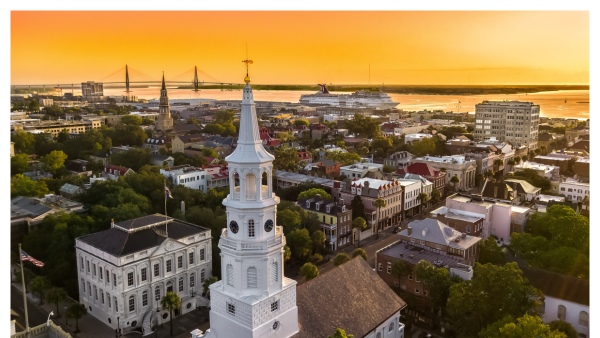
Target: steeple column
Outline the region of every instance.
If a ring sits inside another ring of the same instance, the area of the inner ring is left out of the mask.
[[[255,198],[259,201],[262,201],[262,174],[260,174],[256,176],[257,198]]]

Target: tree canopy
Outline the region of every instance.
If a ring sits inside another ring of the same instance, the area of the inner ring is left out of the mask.
[[[313,188],[308,190],[304,191],[298,195],[298,201],[303,199],[315,197],[316,195],[320,195],[321,198],[325,200],[330,200],[332,199],[331,195],[321,189]]]
[[[478,334],[479,338],[567,338],[567,335],[560,331],[551,329],[551,327],[542,323],[540,317],[534,315],[524,314],[523,316],[514,320],[512,316],[509,315],[490,325]]]
[[[272,162],[276,169],[281,170],[286,170],[284,171],[290,170],[294,172],[298,170],[300,163],[300,159],[298,156],[298,152],[296,148],[290,148],[283,146],[279,149],[275,150],[275,160]]]
[[[356,153],[347,152],[343,152],[340,150],[336,150],[332,151],[326,151],[324,158],[335,161],[337,163],[341,163],[345,166],[350,165],[361,162],[362,158]]]

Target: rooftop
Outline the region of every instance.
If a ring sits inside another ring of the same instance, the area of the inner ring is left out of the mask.
[[[400,310],[406,307],[406,303],[381,279],[362,257],[357,257],[297,287],[296,304],[298,308],[298,321],[299,331],[292,338],[301,338],[326,337],[334,333],[338,326],[356,337],[363,337]],[[325,295],[323,290],[328,290]]]
[[[426,218],[422,220],[416,220],[409,223],[408,227],[412,229],[412,233],[409,237],[408,232],[408,228],[398,233],[403,236],[434,243],[452,247],[452,248],[465,249],[470,247],[482,239],[481,238],[468,235],[462,233],[433,218]]]
[[[426,156],[418,158],[415,159],[418,160],[422,160],[435,162],[442,163],[448,163],[463,164],[469,162],[476,162],[467,160],[466,159],[464,155],[453,155],[451,156]]]
[[[570,276],[545,270],[524,267],[520,267],[523,272],[523,276],[528,279],[531,285],[541,290],[545,296],[548,296],[589,306],[590,302],[590,285],[589,280]]]
[[[439,266],[447,268],[457,268],[462,267],[457,264],[461,264],[465,261],[461,258],[450,255],[443,251],[439,250],[429,250],[409,243],[403,240],[399,240],[378,251],[377,253],[391,257],[398,258],[408,262],[409,263],[415,265],[421,260],[425,260],[432,263],[436,262]]]
[[[469,222],[475,222],[481,219],[485,219],[485,215],[456,209],[450,208],[444,206],[430,212],[435,218],[437,214],[443,215],[447,218],[462,220]]]
[[[324,186],[333,187],[334,180],[330,179],[326,179],[318,177],[288,172],[281,170],[276,170],[276,174],[275,176],[279,178],[283,178],[297,181],[302,182],[312,181],[316,183],[324,185]]]
[[[354,164],[346,166],[341,167],[341,170],[360,171],[372,169],[382,169],[384,165],[383,164],[371,163],[356,163],[358,164]]]

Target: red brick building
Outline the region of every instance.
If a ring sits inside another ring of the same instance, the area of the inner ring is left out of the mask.
[[[320,161],[315,165],[313,165],[312,170],[318,173],[319,176],[325,175],[327,178],[332,177],[338,179],[340,175],[340,169],[343,163],[337,163],[332,160],[324,159]]]
[[[446,173],[439,170],[426,163],[412,163],[407,167],[397,170],[396,174],[402,175],[402,176],[409,173],[419,175],[423,177],[429,181],[433,183],[433,189],[436,189],[440,191],[442,198],[444,195],[444,189],[445,185]]]
[[[474,213],[466,211],[454,209],[446,207],[441,207],[431,212],[431,216],[437,220],[462,233],[465,233],[473,236],[482,237],[482,233],[484,224],[484,219],[481,214]]]

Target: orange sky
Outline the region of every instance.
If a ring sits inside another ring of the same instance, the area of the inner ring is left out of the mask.
[[[361,12],[70,12],[11,12],[11,84],[43,84],[124,79],[124,71],[110,76],[126,64],[134,70],[130,75],[131,81],[142,78],[137,71],[159,80],[164,69],[166,80],[172,79],[196,66],[220,81],[242,82],[244,74],[245,42],[249,47],[253,83],[263,84],[367,83],[369,62],[371,66],[371,83],[402,84],[468,84],[491,84],[589,84],[589,12],[583,12]],[[190,77],[189,73],[177,79]]]

